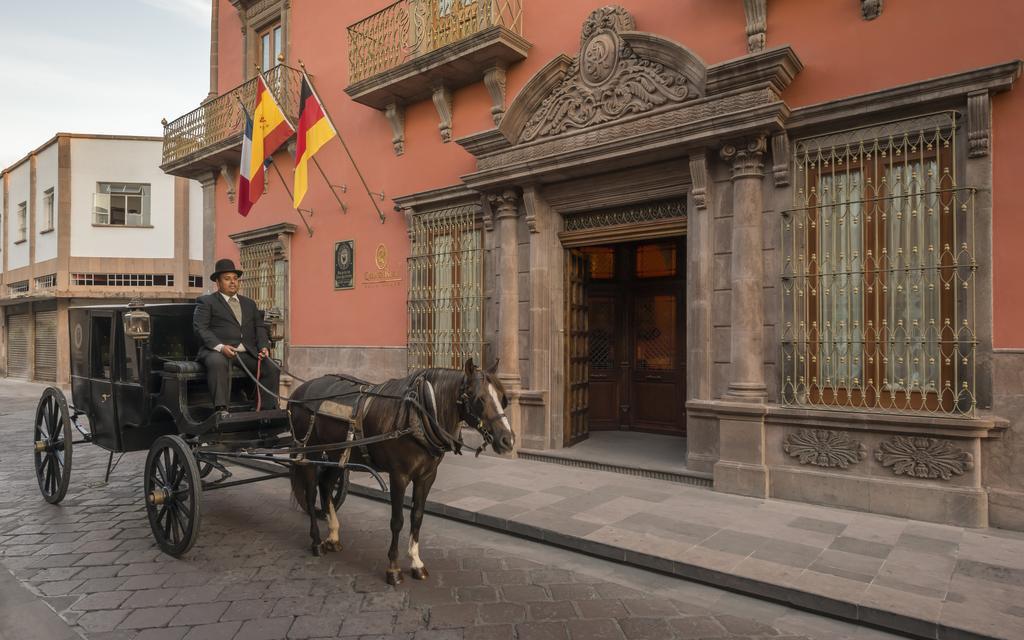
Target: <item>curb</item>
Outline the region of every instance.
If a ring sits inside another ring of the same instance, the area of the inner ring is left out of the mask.
[[[598,542],[594,542],[548,529],[449,506],[439,502],[428,500],[424,509],[429,513],[526,539],[551,545],[618,563],[640,568],[775,602],[820,615],[824,615],[887,631],[929,640],[1003,640],[997,638],[919,618],[850,602],[699,566],[694,564],[676,561]],[[390,497],[377,489],[352,482],[349,491],[355,495],[389,503]],[[411,508],[411,497],[406,495],[405,506]]]

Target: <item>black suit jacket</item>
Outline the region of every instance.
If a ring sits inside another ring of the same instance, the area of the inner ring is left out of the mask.
[[[194,313],[193,326],[202,343],[198,356],[202,358],[219,344],[234,346],[242,344],[247,352],[255,356],[261,349],[270,347],[269,337],[266,328],[261,321],[256,303],[251,299],[238,294],[242,315],[242,323],[239,324],[224,297],[218,292],[199,296]]]

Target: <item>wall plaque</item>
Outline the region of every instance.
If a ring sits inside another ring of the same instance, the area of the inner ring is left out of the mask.
[[[401,278],[400,274],[393,271],[389,265],[389,253],[387,247],[383,244],[378,244],[374,254],[374,262],[375,270],[365,271],[363,279],[364,284],[371,285],[394,285],[400,282]]]
[[[336,241],[334,253],[334,286],[335,290],[353,289],[354,285],[354,240]]]

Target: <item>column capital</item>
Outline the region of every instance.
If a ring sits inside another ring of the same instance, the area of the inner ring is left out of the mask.
[[[488,200],[495,217],[498,221],[507,218],[516,218],[519,214],[519,203],[520,197],[516,190],[512,189],[506,189],[499,192],[495,192],[488,195]]]
[[[767,138],[763,134],[736,141],[725,145],[720,150],[720,155],[723,160],[731,163],[732,171],[732,179],[744,177],[763,177],[765,156],[767,148]]]

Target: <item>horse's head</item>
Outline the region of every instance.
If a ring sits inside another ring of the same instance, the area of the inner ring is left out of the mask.
[[[469,425],[478,430],[491,445],[496,453],[501,454],[511,452],[515,443],[515,436],[504,410],[508,403],[504,387],[494,374],[497,367],[497,363],[490,369],[485,371],[476,366],[471,358],[465,362],[459,404],[460,418]]]

